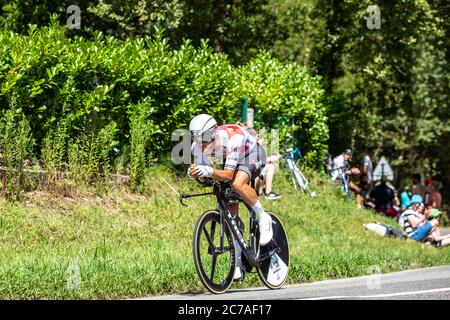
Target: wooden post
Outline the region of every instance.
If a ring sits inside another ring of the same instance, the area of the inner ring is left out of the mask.
[[[254,110],[252,108],[248,108],[247,111],[247,121],[246,123],[248,128],[253,128],[254,126]]]

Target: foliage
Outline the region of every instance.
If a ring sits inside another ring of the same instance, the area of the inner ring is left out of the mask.
[[[262,48],[269,49],[272,42],[274,32],[277,27],[275,15],[266,6],[267,0],[237,0],[231,1],[213,0],[101,0],[97,1],[81,0],[76,3],[81,11],[81,29],[66,30],[67,35],[94,38],[97,31],[122,40],[135,37],[150,36],[157,34],[159,29],[164,29],[173,47],[180,47],[183,43],[183,39],[191,39],[195,45],[200,45],[203,39],[207,39],[216,52],[225,52],[230,56],[233,62],[240,63],[246,62],[255,52]],[[66,0],[61,1],[49,0],[36,2],[31,0],[0,0],[0,26],[13,31],[24,34],[28,32],[27,24],[35,24],[40,27],[49,24],[51,14],[58,14],[60,23],[65,25],[71,14],[66,11],[74,1]]]
[[[284,149],[298,145],[306,155],[307,162],[312,165],[316,165],[320,162],[320,158],[327,148],[325,143],[328,138],[328,131],[326,113],[326,107],[323,102],[324,94],[319,77],[309,76],[307,69],[296,64],[283,64],[263,51],[255,57],[246,65],[236,70],[234,88],[227,93],[232,96],[248,96],[250,105],[255,109],[256,126],[260,128],[274,128],[279,129],[279,138],[281,146]]]
[[[231,122],[237,109],[236,104],[240,97],[249,96],[252,105],[261,117],[260,126],[279,128],[284,139],[291,133],[300,138],[302,145],[309,154],[309,163],[317,166],[320,162],[316,155],[322,153],[327,136],[325,109],[320,79],[309,75],[306,69],[294,64],[284,64],[262,52],[247,65],[233,68],[226,55],[214,53],[205,40],[196,48],[188,40],[177,50],[170,49],[167,39],[162,34],[123,41],[97,33],[92,41],[79,37],[70,38],[65,35],[65,27],[59,26],[54,16],[49,26],[41,28],[31,25],[27,35],[20,35],[10,32],[0,32],[0,106],[4,106],[11,95],[18,96],[15,109],[26,114],[36,141],[35,154],[41,155],[43,167],[51,171],[61,169],[66,162],[73,176],[84,177],[88,183],[117,170],[120,162],[121,173],[132,173],[134,184],[143,181],[137,171],[148,167],[150,158],[160,158],[168,153],[173,146],[170,135],[176,128],[186,128],[191,118],[202,111],[215,116],[220,123]],[[280,123],[280,112],[290,121]],[[294,131],[290,131],[293,123]]]
[[[151,107],[145,102],[136,105],[132,111],[132,114],[130,118],[130,142],[131,146],[130,159],[130,180],[132,188],[136,191],[142,191],[140,188],[144,179],[148,172],[149,166],[149,161],[151,157],[147,152],[151,135],[156,131],[158,127],[154,125],[152,120],[150,119],[149,114],[151,114]]]
[[[128,109],[149,95],[157,109],[153,116],[161,131],[151,137],[161,151],[168,148],[167,133],[174,129],[181,120],[201,110],[218,114],[221,121],[231,121],[230,110],[224,110],[221,106],[233,107],[236,101],[224,101],[222,97],[229,91],[247,93],[232,86],[238,85],[231,75],[237,72],[231,65],[240,64],[243,69],[263,49],[284,63],[294,62],[309,69],[309,74],[320,76],[325,90],[321,103],[327,106],[325,114],[329,131],[328,147],[332,153],[339,153],[344,147],[353,146],[357,159],[368,145],[376,147],[376,158],[382,154],[389,156],[397,177],[407,177],[414,171],[440,178],[446,186],[450,183],[449,166],[446,144],[449,138],[449,63],[450,5],[446,0],[377,1],[381,14],[381,29],[367,29],[367,21],[371,13],[367,11],[372,1],[307,0],[222,1],[214,0],[172,0],[166,1],[128,0],[78,1],[82,12],[82,30],[69,30],[53,26],[46,29],[28,28],[28,22],[43,27],[51,22],[50,13],[57,13],[61,24],[66,24],[69,1],[0,0],[1,13],[0,23],[4,29],[31,35],[21,39],[6,32],[2,33],[0,79],[3,95],[13,88],[20,102],[45,114],[42,118],[34,116],[39,112],[27,110],[35,137],[40,142],[45,136],[48,128],[35,128],[36,123],[52,123],[62,115],[70,114],[75,129],[68,130],[71,136],[89,118],[97,117],[102,125],[115,121],[118,130],[117,141],[122,155],[127,143],[128,121],[121,115],[128,114]],[[14,83],[24,83],[24,73],[38,75],[25,88]],[[286,115],[279,118],[285,137],[290,131]],[[303,123],[293,128],[304,138]],[[223,52],[228,55],[212,55],[212,51]],[[53,45],[48,47],[47,36],[53,40]],[[160,113],[163,103],[169,112]],[[61,61],[61,57],[69,57],[69,62]],[[81,41],[79,35],[92,41]],[[306,141],[307,145],[323,143]],[[0,103],[6,105],[4,95]],[[23,62],[19,67],[13,61]],[[70,44],[67,36],[74,39]],[[40,52],[48,53],[41,58]],[[163,28],[165,37],[160,36]]]
[[[11,108],[2,112],[0,119],[0,164],[5,167],[7,182],[6,191],[7,189],[7,197],[13,200],[19,199],[22,191],[25,187],[25,177],[24,170],[27,164],[31,159],[32,148],[34,141],[28,121],[22,113],[19,113],[14,110],[15,103],[13,99],[11,102]]]
[[[381,11],[381,29],[367,29],[366,22],[370,14],[366,9],[373,3],[369,1],[319,1],[312,14],[320,20],[324,21],[324,27],[320,32],[320,38],[325,38],[326,46],[316,47],[314,56],[318,72],[324,76],[327,93],[335,103],[331,108],[330,129],[339,138],[331,140],[330,147],[343,146],[341,137],[347,137],[348,144],[353,146],[357,153],[362,155],[368,145],[375,146],[377,156],[387,155],[396,172],[397,183],[401,183],[403,178],[409,178],[409,174],[416,171],[428,176],[444,173],[440,167],[442,156],[438,151],[446,148],[442,143],[444,137],[448,137],[450,113],[448,103],[449,81],[448,62],[443,44],[446,39],[446,32],[441,22],[441,12],[426,1],[419,0],[398,2],[381,1],[377,3]],[[341,144],[333,143],[340,139]]]

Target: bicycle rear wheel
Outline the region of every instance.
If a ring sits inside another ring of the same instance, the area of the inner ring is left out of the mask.
[[[257,268],[258,274],[263,283],[270,289],[278,289],[282,287],[286,280],[289,272],[290,256],[288,239],[284,228],[279,218],[275,214],[268,212],[272,216],[273,242],[277,246],[273,246],[270,244],[259,248],[259,234],[255,238],[258,245],[258,257],[264,256],[271,251],[278,248],[278,252],[274,253],[268,259],[262,260]]]
[[[229,287],[233,280],[234,270],[236,261],[235,256],[235,250],[233,242],[233,237],[228,223],[224,221],[223,237],[221,237],[221,233],[220,214],[216,211],[207,211],[200,216],[195,228],[193,239],[193,252],[195,267],[201,281],[208,291],[217,294],[225,292]]]

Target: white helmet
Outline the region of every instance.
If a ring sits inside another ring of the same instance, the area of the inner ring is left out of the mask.
[[[195,141],[199,142],[203,141],[208,142],[212,141],[216,132],[217,124],[216,120],[212,116],[205,114],[201,114],[196,116],[191,120],[189,128],[191,134],[194,138]]]

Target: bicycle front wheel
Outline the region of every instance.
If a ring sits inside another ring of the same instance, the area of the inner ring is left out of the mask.
[[[284,228],[279,218],[275,214],[268,212],[272,218],[273,241],[276,245],[275,247],[270,245],[259,247],[258,251],[258,256],[260,257],[265,255],[272,250],[277,250],[269,258],[260,262],[257,268],[258,274],[263,283],[270,289],[278,289],[282,287],[286,280],[288,275],[290,260],[290,256],[288,239]],[[259,242],[259,233],[255,240]]]
[[[193,252],[195,267],[201,281],[207,290],[215,294],[223,293],[229,288],[233,280],[234,270],[236,261],[235,256],[235,251],[231,229],[227,222],[224,220],[222,225],[220,222],[220,215],[218,211],[207,211],[201,215],[195,227],[193,239]]]

